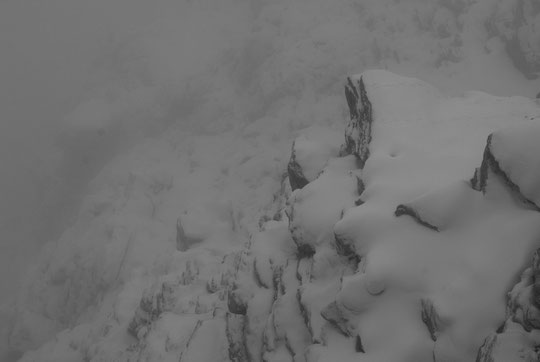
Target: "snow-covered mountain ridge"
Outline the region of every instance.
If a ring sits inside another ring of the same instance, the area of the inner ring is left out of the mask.
[[[538,359],[535,348],[538,344],[535,278],[538,261],[524,272],[521,283],[517,276],[530,265],[540,237],[537,189],[539,175],[536,165],[539,107],[535,101],[522,97],[503,98],[472,91],[463,97],[449,98],[424,82],[383,71],[369,71],[347,79],[345,91],[351,119],[344,133],[320,127],[308,129],[294,142],[286,179],[281,178],[290,149],[276,149],[259,138],[256,145],[247,131],[240,138],[233,134],[199,137],[179,133],[148,143],[110,164],[94,182],[95,190],[86,200],[77,224],[58,242],[28,288],[11,341],[22,346],[56,337],[23,357],[21,361],[335,361],[469,361],[533,361]]]
[[[536,246],[535,128],[537,104],[531,100],[540,88],[538,79],[540,38],[536,25],[540,10],[534,0],[361,0],[269,0],[178,1],[158,0],[147,24],[116,40],[113,36],[88,79],[89,88],[78,107],[66,114],[59,139],[58,160],[40,166],[54,176],[40,180],[40,190],[46,190],[61,177],[67,182],[56,187],[62,196],[84,199],[61,238],[48,244],[15,303],[0,307],[0,361],[8,348],[14,351],[10,362],[27,351],[23,360],[291,360],[365,360],[369,361],[424,360],[433,352],[438,360],[474,360],[482,345],[481,359],[511,360],[529,354],[534,361],[535,331],[535,265],[519,279],[520,272],[530,265]],[[353,77],[343,83],[345,75],[380,67],[421,81],[373,70]],[[477,89],[501,96],[518,94],[529,97],[495,97],[467,89]],[[515,287],[507,302],[504,295]],[[208,340],[217,341],[210,350]]]

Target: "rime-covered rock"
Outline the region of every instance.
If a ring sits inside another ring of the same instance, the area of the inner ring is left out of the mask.
[[[185,251],[195,244],[200,242],[204,239],[199,236],[195,236],[186,234],[184,227],[180,218],[178,218],[176,226],[176,242],[177,250],[181,251]]]
[[[533,286],[532,289],[532,302],[536,308],[540,308],[540,249],[537,249],[533,256],[532,269]]]
[[[248,348],[246,344],[246,335],[245,331],[246,325],[246,317],[227,313],[226,316],[226,328],[227,338],[229,345],[229,359],[233,362],[247,362],[251,361],[248,352]]]
[[[410,216],[417,222],[421,225],[433,230],[438,231],[440,231],[438,227],[424,220],[415,209],[407,205],[401,204],[396,209],[394,213],[396,217],[403,216],[401,215],[406,215]]]
[[[350,322],[349,316],[347,314],[344,309],[335,302],[332,302],[325,307],[321,312],[322,317],[338,329],[342,333],[346,336],[350,337],[354,335],[355,331],[354,326]]]
[[[235,292],[235,289],[231,289],[228,293],[227,302],[228,310],[233,314],[241,315],[245,315],[247,311],[247,305],[245,299],[244,301],[242,297],[240,294]]]
[[[435,341],[437,340],[437,337],[442,327],[442,322],[440,317],[432,301],[428,299],[421,299],[421,317],[429,332],[432,340]]]
[[[369,146],[372,136],[373,111],[371,102],[362,76],[356,77],[348,77],[345,87],[345,93],[350,115],[350,119],[345,132],[345,137],[344,152],[347,154],[353,154],[358,157],[360,165],[362,168],[369,156]]]
[[[133,318],[128,327],[128,332],[134,337],[140,339],[145,337],[152,322],[153,322],[160,317],[162,313],[171,307],[167,302],[169,301],[172,290],[172,286],[167,283],[162,283],[160,289],[156,292],[153,290],[146,291],[140,301],[138,309],[137,309]]]
[[[342,133],[320,127],[311,127],[301,132],[303,133],[293,141],[290,159],[287,168],[290,184],[293,191],[303,187],[317,178],[330,158],[338,156],[340,146],[342,142]]]
[[[296,152],[297,154],[296,145],[296,141],[292,144],[291,155],[287,168],[288,176],[291,187],[293,191],[297,189],[301,189],[302,188],[309,183],[304,174],[304,171],[299,163],[297,159]]]

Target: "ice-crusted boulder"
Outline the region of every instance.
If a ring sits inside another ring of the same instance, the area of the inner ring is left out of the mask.
[[[489,34],[498,37],[504,42],[507,53],[512,60],[515,66],[529,79],[536,79],[540,70],[540,30],[538,29],[540,24],[540,6],[536,0],[516,0],[508,1],[498,0],[494,6],[492,15],[487,20],[485,24]]]

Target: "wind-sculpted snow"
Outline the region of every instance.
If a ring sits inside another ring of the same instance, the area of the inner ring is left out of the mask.
[[[540,114],[537,103],[527,98],[500,98],[477,92],[451,99],[421,81],[382,71],[367,71],[348,79],[343,107],[354,105],[339,154],[334,128],[318,128],[296,138],[294,158],[289,153],[293,138],[251,137],[264,131],[288,133],[288,129],[262,123],[249,126],[241,138],[229,133],[216,136],[169,135],[167,142],[153,141],[109,166],[94,182],[96,192],[87,198],[78,223],[59,242],[54,252],[42,262],[20,305],[21,314],[11,340],[36,346],[53,334],[55,339],[26,354],[21,361],[250,361],[283,362],[363,361],[370,362],[473,361],[477,356],[497,356],[502,361],[518,360],[519,346],[526,346],[531,357],[538,342],[536,292],[538,258],[511,293],[507,304],[506,296],[540,244],[540,213],[520,198],[534,200],[537,128],[531,125]],[[486,137],[490,134],[491,153],[518,189],[491,168],[481,167],[474,182],[468,181],[475,168],[485,163]],[[286,174],[287,162],[294,162],[302,171],[306,185],[296,189]],[[35,335],[30,334],[44,317],[56,323]],[[357,126],[360,110],[369,113],[369,127]]]

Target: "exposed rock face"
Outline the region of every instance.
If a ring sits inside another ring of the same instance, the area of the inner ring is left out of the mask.
[[[532,274],[533,280],[532,297],[532,301],[535,307],[540,308],[540,252],[538,249],[534,254],[533,259],[532,268],[533,276]]]
[[[344,152],[347,154],[353,154],[357,156],[362,169],[369,155],[369,144],[371,141],[371,131],[373,119],[372,108],[371,102],[368,97],[367,91],[362,77],[357,78],[353,77],[348,77],[345,89],[345,94],[350,114],[350,121],[345,132],[345,139]]]
[[[410,216],[417,222],[421,225],[433,230],[438,231],[439,231],[438,227],[435,226],[422,219],[421,217],[412,207],[405,205],[401,204],[403,205],[398,205],[394,213],[396,217],[403,216],[401,215],[406,215]]]
[[[287,166],[287,170],[291,187],[293,191],[297,189],[301,189],[302,188],[309,183],[309,182],[304,175],[301,165],[297,162],[296,156],[295,143],[293,143],[292,148],[290,160]]]
[[[178,217],[176,228],[176,240],[177,250],[181,251],[185,251],[194,245],[201,242],[203,238],[198,237],[194,236],[188,236],[186,233],[184,228],[182,224],[182,220]]]
[[[235,289],[231,289],[228,293],[227,303],[229,311],[234,314],[241,315],[245,315],[247,310],[247,306],[245,302],[239,294],[240,293],[235,293]]]
[[[246,362],[251,361],[246,344],[245,336],[246,318],[242,316],[234,315],[227,312],[226,319],[226,323],[227,337],[229,345],[229,359],[233,362]]]
[[[332,302],[321,311],[322,317],[329,322],[334,326],[342,333],[346,336],[349,337],[353,336],[355,332],[354,328],[349,322],[349,318],[342,307],[338,306],[336,302]]]
[[[336,248],[337,253],[345,257],[354,262],[355,265],[359,265],[361,258],[357,253],[355,249],[354,243],[352,241],[345,238],[341,238],[338,234],[334,233],[335,242]]]
[[[365,353],[365,352],[364,348],[362,344],[361,338],[358,334],[356,337],[355,348],[356,352]]]
[[[540,133],[540,126],[535,123],[503,129],[489,135],[484,152],[482,164],[471,181],[473,188],[486,193],[491,179],[498,179],[510,190],[517,199],[535,210],[540,210],[540,173],[534,165],[538,162],[535,159],[538,149],[538,143],[534,137]]]
[[[430,334],[431,338],[434,342],[437,341],[437,336],[442,326],[442,322],[440,317],[437,312],[433,303],[428,299],[421,299],[421,316],[422,320],[428,329]]]
[[[489,336],[481,347],[478,353],[476,360],[476,362],[494,362],[493,356],[494,348],[497,342],[497,334],[493,334]]]
[[[489,34],[501,38],[505,45],[507,53],[512,60],[516,68],[520,70],[528,79],[536,79],[540,70],[540,32],[538,28],[539,21],[537,16],[540,12],[540,6],[535,0],[521,0],[519,1],[499,1],[491,17],[485,24]]]
[[[165,282],[161,284],[161,289],[156,293],[149,291],[142,297],[140,302],[139,307],[136,311],[134,316],[128,327],[128,332],[134,337],[138,339],[143,339],[148,332],[148,328],[151,328],[151,323],[158,319],[165,310],[170,309],[170,305],[166,305],[166,300],[169,301],[169,296],[172,292],[173,286]]]
[[[287,168],[290,184],[293,191],[302,188],[316,179],[323,170],[327,162],[330,158],[337,157],[343,141],[342,133],[320,127],[309,127],[293,142],[290,159]]]

